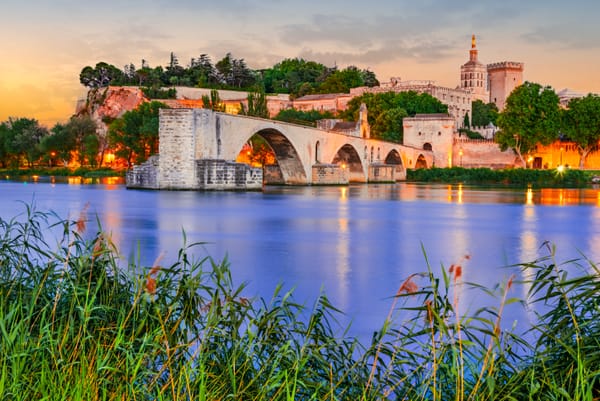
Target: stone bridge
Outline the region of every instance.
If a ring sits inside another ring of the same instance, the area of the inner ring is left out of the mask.
[[[345,184],[349,182],[390,182],[406,179],[406,168],[426,167],[431,165],[433,156],[430,151],[409,147],[394,143],[369,138],[368,130],[359,129],[356,134],[345,134],[271,120],[216,112],[205,109],[161,109],[160,113],[159,136],[159,154],[128,172],[126,184],[130,187],[160,189],[260,189],[264,183],[277,183],[291,185]],[[253,135],[260,135],[273,148],[277,161],[276,166],[267,166],[265,170],[234,162],[244,146]]]

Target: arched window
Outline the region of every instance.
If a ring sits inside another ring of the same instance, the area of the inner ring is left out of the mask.
[[[315,145],[315,162],[318,163],[320,162],[320,141],[317,141]]]
[[[423,150],[425,150],[432,151],[432,147],[431,143],[425,143],[423,146]]]
[[[378,161],[381,160],[380,149],[378,146],[377,151],[377,159]]]
[[[367,160],[368,156],[368,148],[366,145],[364,148],[364,159]]]
[[[370,160],[371,164],[373,161],[374,153],[374,149],[375,148],[371,147],[370,154]]]

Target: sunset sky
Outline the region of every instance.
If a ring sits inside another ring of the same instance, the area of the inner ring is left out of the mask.
[[[252,69],[268,67],[285,58],[299,57],[341,67],[352,65],[373,70],[381,82],[393,76],[409,79],[432,79],[445,86],[458,86],[460,65],[467,61],[471,34],[477,34],[480,60],[484,63],[503,61],[520,61],[525,63],[525,79],[547,85],[559,90],[567,87],[580,92],[600,92],[600,0],[505,0],[501,1],[433,0],[377,0],[365,1],[343,0],[236,0],[222,1],[184,0],[144,0],[91,2],[84,0],[2,0],[0,19],[0,122],[10,117],[36,117],[44,126],[67,120],[74,110],[77,99],[85,95],[85,88],[79,84],[79,73],[84,66],[104,61],[121,68],[130,62],[139,68],[143,58],[153,67],[167,64],[170,52],[174,52],[183,66],[192,58],[207,52],[215,63],[230,51],[235,58],[243,58]]]

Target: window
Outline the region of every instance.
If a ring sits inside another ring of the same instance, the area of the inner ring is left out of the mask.
[[[315,162],[318,163],[319,163],[320,157],[320,141],[317,141],[315,147]]]

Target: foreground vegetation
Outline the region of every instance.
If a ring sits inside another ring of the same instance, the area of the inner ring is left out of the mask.
[[[119,177],[124,176],[125,170],[121,169],[103,168],[88,168],[84,167],[74,168],[61,167],[51,168],[41,167],[28,168],[0,169],[0,176],[16,177],[33,176],[61,176],[59,177],[75,176],[87,178],[104,177]]]
[[[162,265],[160,256],[153,266],[142,266],[131,260],[127,268],[119,266],[118,254],[107,233],[85,233],[85,210],[77,221],[65,221],[27,206],[24,214],[10,220],[0,220],[0,393],[5,400],[56,399],[101,400],[372,400],[389,399],[422,400],[592,400],[600,397],[600,318],[598,266],[586,259],[559,265],[552,259],[552,248],[546,258],[519,266],[530,279],[522,284],[512,277],[498,288],[489,289],[467,284],[460,263],[436,273],[427,263],[423,273],[409,276],[391,299],[390,315],[366,345],[340,331],[335,319],[338,312],[323,294],[310,308],[294,303],[293,294],[277,287],[271,299],[245,299],[243,286],[235,286],[226,261],[218,263],[208,257],[197,259],[194,244],[185,244],[172,265]],[[505,329],[502,320],[505,306],[522,302],[538,318],[525,338]],[[466,316],[457,309],[464,285],[497,297],[496,306],[484,307]],[[510,299],[513,286],[526,284],[527,300]],[[55,246],[46,242],[50,230],[58,237]]]
[[[503,185],[526,186],[530,185],[536,187],[584,187],[590,185],[594,177],[598,176],[598,171],[590,171],[567,169],[561,172],[554,170],[528,169],[509,169],[495,170],[487,168],[471,168],[454,167],[450,168],[438,168],[407,170],[407,181],[426,182],[457,183],[470,184],[498,184]]]

